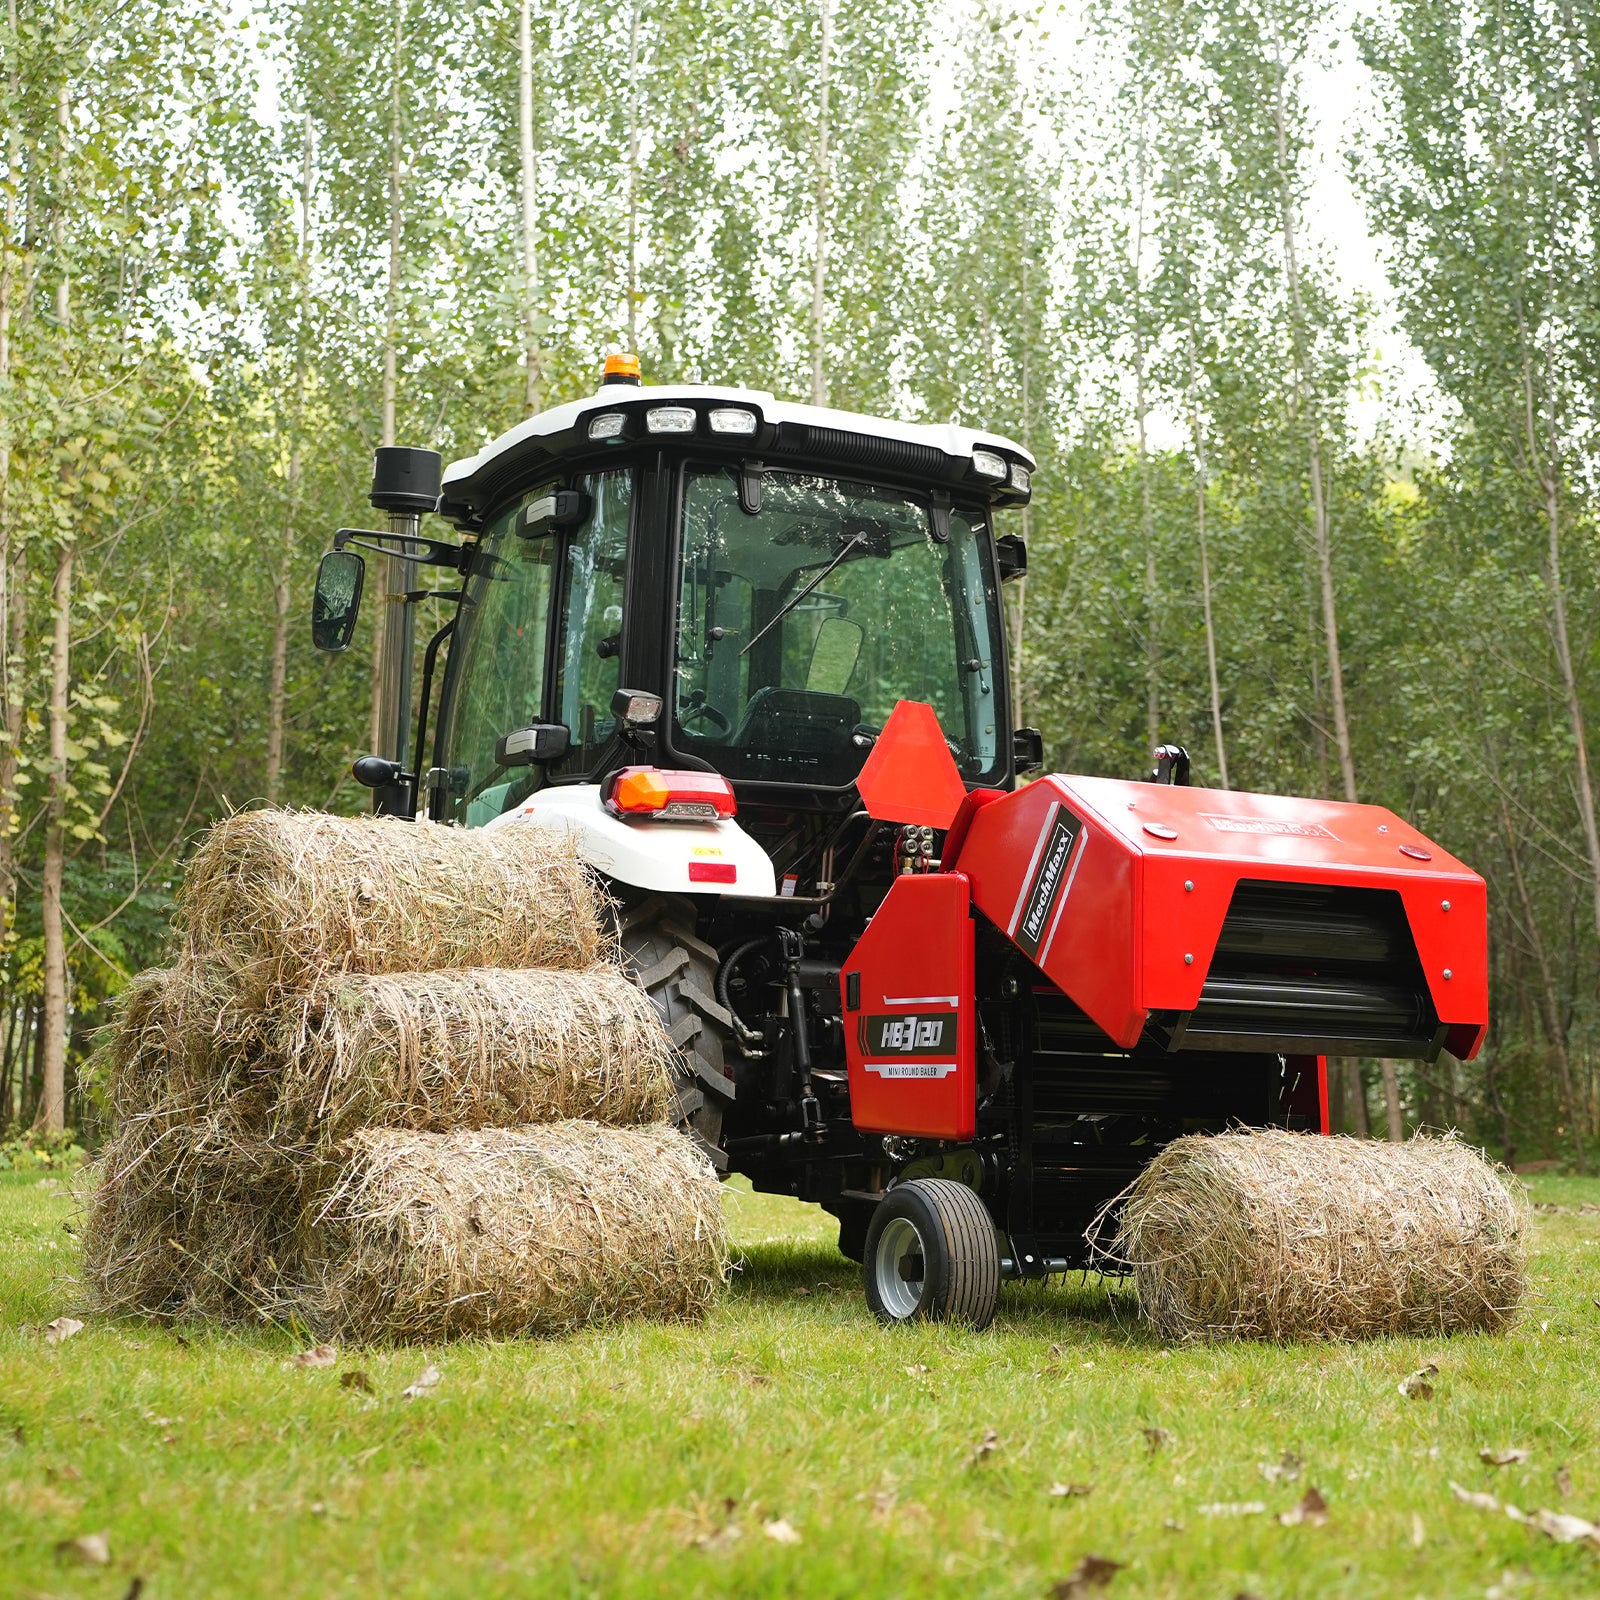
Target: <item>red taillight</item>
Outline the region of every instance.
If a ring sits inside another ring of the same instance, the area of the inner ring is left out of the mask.
[[[733,884],[737,881],[737,869],[735,864],[703,861],[691,861],[688,865],[688,877],[690,882]]]
[[[617,815],[687,821],[714,821],[736,815],[736,802],[732,786],[725,778],[713,773],[658,769],[640,766],[622,769],[609,780],[602,795],[609,808]]]

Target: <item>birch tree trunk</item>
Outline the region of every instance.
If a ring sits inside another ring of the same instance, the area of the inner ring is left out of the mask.
[[[0,402],[0,549],[0,950],[8,943],[15,920],[16,884],[12,841],[16,825],[18,751],[22,728],[23,700],[19,681],[26,627],[26,573],[23,541],[11,521],[10,484],[12,421],[8,402]],[[19,131],[13,118],[8,124],[5,136],[4,238],[0,242],[0,394],[9,386],[18,217],[19,161]],[[19,103],[17,3],[7,0],[7,24],[11,51],[6,76],[11,105]],[[9,1102],[0,1103],[0,1114],[9,1118]]]
[[[519,0],[519,129],[524,297],[525,407],[530,416],[541,409],[541,367],[539,345],[539,267],[536,199],[538,179],[537,158],[534,141],[534,84],[531,15],[531,0]]]
[[[290,415],[291,438],[285,485],[286,502],[279,561],[273,584],[274,619],[269,682],[265,792],[268,805],[277,805],[281,797],[284,742],[287,655],[291,608],[293,562],[303,468],[302,439],[310,302],[310,219],[313,179],[313,126],[309,111],[304,117],[302,134],[301,209],[299,248],[300,295],[299,346],[296,355],[293,403]]]
[[[1210,701],[1220,787],[1226,791],[1230,786],[1220,704],[1220,686],[1213,615],[1206,526],[1208,473],[1205,435],[1198,398],[1198,365],[1192,326],[1187,337],[1190,374],[1191,428],[1196,465],[1196,523],[1204,628],[1207,652]]]
[[[1288,135],[1281,42],[1273,37],[1275,73],[1273,109],[1285,281],[1289,301],[1294,362],[1294,390],[1297,412],[1305,427],[1312,507],[1312,532],[1325,643],[1333,728],[1345,799],[1353,803],[1359,799],[1345,696],[1320,431],[1320,415],[1309,370],[1308,331],[1298,260],[1294,199],[1289,168]]]
[[[1404,1141],[1404,1127],[1397,1073],[1394,1061],[1388,1057],[1380,1060],[1380,1069],[1384,1093],[1387,1122],[1387,1134],[1390,1142],[1399,1143]]]
[[[384,360],[380,443],[386,447],[395,445],[397,390],[397,340],[402,254],[402,73],[405,39],[405,0],[397,0],[392,53],[387,192],[389,226],[384,331]],[[386,755],[393,755],[384,745],[382,688],[389,605],[390,571],[397,563],[387,557],[379,565],[386,578],[376,611],[372,671],[371,750]]]
[[[41,896],[44,948],[42,1090],[35,1125],[49,1132],[59,1132],[64,1125],[67,971],[62,902],[65,853],[66,780],[70,651],[70,609],[74,548],[69,539],[60,544],[52,593],[53,618],[48,705],[48,768],[45,813],[45,843]]]
[[[1160,709],[1160,633],[1158,571],[1150,477],[1148,438],[1147,357],[1143,319],[1142,282],[1147,173],[1143,125],[1143,107],[1140,111],[1141,127],[1137,145],[1136,172],[1137,193],[1133,253],[1133,318],[1137,447],[1142,529],[1146,557],[1145,592],[1147,750],[1152,752],[1161,742]]]
[[[638,349],[638,175],[640,142],[638,74],[642,0],[634,0],[630,15],[628,92],[627,249],[627,296],[626,315],[628,350],[636,354]]]
[[[41,1093],[35,1124],[49,1133],[64,1127],[66,1028],[68,974],[62,906],[65,854],[67,787],[67,746],[70,682],[70,636],[74,543],[69,535],[60,541],[52,589],[52,631],[47,718],[48,764],[44,818],[44,859],[41,880],[43,947]],[[71,287],[65,259],[66,239],[64,203],[60,197],[52,232],[60,271],[55,294],[57,337],[65,343],[71,327]],[[70,113],[69,87],[63,82],[57,93],[58,174],[63,197],[65,192],[66,144]],[[70,475],[70,467],[61,467],[63,480]]]
[[[832,22],[831,0],[820,0],[819,96],[815,164],[814,238],[812,272],[811,337],[811,402],[819,407],[828,403],[826,364],[826,308],[830,171],[830,117]]]

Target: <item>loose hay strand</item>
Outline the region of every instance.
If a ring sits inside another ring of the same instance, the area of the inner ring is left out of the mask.
[[[1358,1338],[1382,1334],[1435,1335],[1504,1329],[1516,1318],[1527,1291],[1528,1200],[1514,1178],[1453,1136],[1415,1139],[1402,1144],[1268,1130],[1185,1136],[1168,1145],[1089,1230],[1097,1242],[1116,1215],[1116,1240],[1099,1251],[1103,1262],[1133,1274],[1141,1311],[1161,1337],[1173,1340]]]

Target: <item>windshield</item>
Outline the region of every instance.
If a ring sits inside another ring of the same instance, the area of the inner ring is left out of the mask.
[[[741,507],[737,473],[726,468],[688,474],[673,703],[673,744],[709,761],[728,776],[838,786],[854,781],[875,734],[902,698],[933,705],[963,776],[973,783],[998,773],[1001,706],[994,668],[998,602],[978,514],[954,510],[941,540],[928,505],[891,490],[806,474],[767,473],[761,481],[760,509],[753,514]]]
[[[584,775],[592,769],[615,725],[609,706],[618,684],[624,573],[633,500],[630,470],[585,476],[578,485],[590,499],[581,525],[558,531],[546,527],[531,537],[520,531],[523,508],[548,495],[556,484],[542,484],[487,523],[467,578],[448,667],[442,762],[449,774],[445,819],[479,826],[519,804],[545,780],[540,767],[502,768],[495,763],[495,744],[502,736],[537,722],[562,722],[571,738],[568,756],[548,769],[554,775]],[[548,635],[553,615],[559,628],[553,652]]]

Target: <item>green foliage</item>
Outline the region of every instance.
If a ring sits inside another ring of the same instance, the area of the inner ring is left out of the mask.
[[[0,1136],[0,1172],[37,1173],[73,1173],[87,1158],[87,1152],[78,1142],[78,1135],[70,1128],[52,1134],[33,1129],[19,1130],[13,1128]]]

